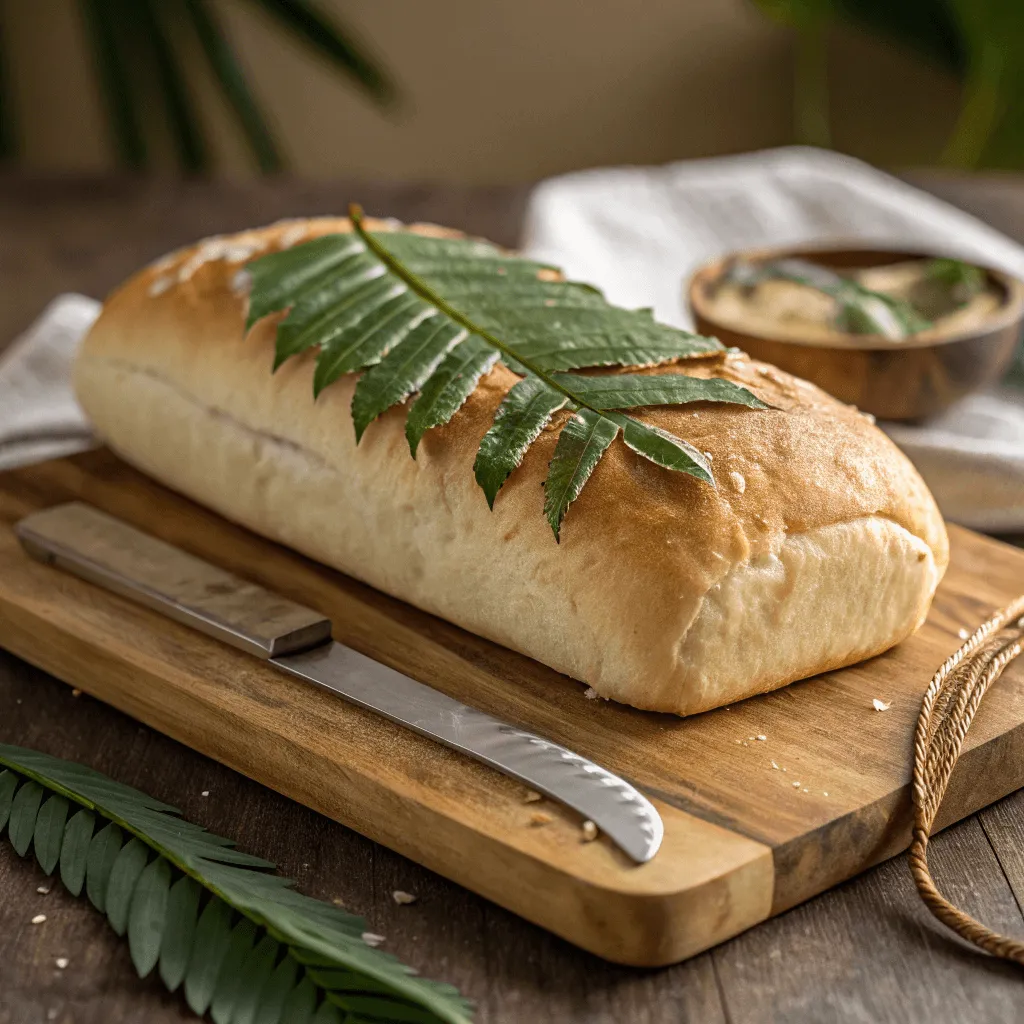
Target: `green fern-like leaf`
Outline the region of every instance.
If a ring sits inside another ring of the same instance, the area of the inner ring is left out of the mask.
[[[545,514],[557,537],[567,506],[577,497],[603,454],[616,438],[619,428],[615,421],[589,408],[581,408],[568,419],[560,434],[545,484]]]
[[[449,422],[498,358],[523,378],[508,392],[479,448],[474,470],[489,505],[557,411],[569,409],[545,486],[545,512],[557,540],[565,513],[621,430],[628,448],[659,466],[714,483],[706,457],[684,441],[619,410],[707,401],[766,408],[750,391],[727,380],[675,374],[571,374],[564,371],[604,367],[649,367],[722,351],[719,342],[657,323],[648,310],[626,310],[611,305],[593,287],[561,280],[554,269],[471,239],[432,237],[406,232],[368,233],[358,208],[350,210],[355,234],[329,235],[256,260],[246,267],[252,282],[247,328],[270,313],[288,311],[277,328],[275,367],[303,351],[316,350],[315,394],[348,373],[361,372],[351,404],[357,442],[380,414],[416,395],[407,414],[406,433],[414,458],[425,431]]]
[[[414,1022],[421,1024],[469,1024],[470,1008],[453,987],[420,979],[396,959],[364,942],[365,923],[353,915],[295,892],[290,881],[269,873],[270,863],[236,850],[229,841],[182,820],[174,809],[82,766],[23,748],[0,744],[0,833],[6,826],[11,844],[22,857],[32,848],[47,874],[59,867],[62,881],[73,894],[85,893],[119,935],[126,935],[133,964],[141,978],[156,970],[170,991],[183,987],[185,1001],[200,1017],[208,1012],[215,1024],[286,1024],[293,1021]]]

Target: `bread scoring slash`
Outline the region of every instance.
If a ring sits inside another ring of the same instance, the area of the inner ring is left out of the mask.
[[[321,235],[352,230],[348,220],[327,218],[287,223],[201,243],[138,273],[111,296],[81,349],[75,367],[75,388],[98,433],[123,459],[228,518],[414,605],[551,666],[610,698],[641,708],[685,715],[700,712],[880,653],[905,638],[923,622],[949,557],[945,527],[931,494],[908,460],[867,418],[803,381],[733,351],[648,370],[724,378],[748,387],[772,407],[763,411],[704,403],[642,410],[638,418],[676,434],[711,456],[717,487],[645,462],[617,438],[568,514],[557,545],[542,515],[544,479],[558,433],[550,428],[531,447],[490,510],[472,472],[477,449],[500,401],[518,378],[501,363],[488,373],[451,422],[426,433],[415,461],[410,457],[401,406],[385,413],[356,445],[350,410],[355,378],[346,376],[313,400],[313,355],[305,352],[271,374],[278,315],[266,316],[245,333],[244,261]],[[369,224],[373,231],[405,230],[391,221]]]

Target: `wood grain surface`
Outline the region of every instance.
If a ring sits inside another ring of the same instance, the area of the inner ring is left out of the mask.
[[[703,715],[683,720],[584,697],[582,685],[234,526],[131,469],[105,449],[0,474],[0,646],[266,785],[361,832],[605,958],[635,965],[660,966],[698,953],[892,855],[908,844],[910,749],[921,693],[935,669],[961,642],[957,632],[1017,596],[1024,569],[1024,552],[958,529],[952,535],[952,561],[928,621],[915,636],[879,658]],[[655,799],[666,825],[663,847],[651,863],[637,868],[608,842],[584,843],[577,817],[552,803],[526,804],[524,786],[157,614],[27,557],[13,536],[13,523],[29,512],[80,498],[152,534],[329,616],[336,639],[472,705],[556,740],[633,781]],[[1024,672],[1013,665],[987,699],[964,747],[962,769],[944,804],[943,824],[972,813],[1024,784]],[[534,828],[533,817],[541,809],[551,822]],[[892,707],[879,713],[876,697]]]
[[[654,971],[620,968],[599,960],[445,879],[142,725],[0,650],[0,738],[85,762],[182,808],[188,817],[238,840],[244,849],[272,858],[312,896],[341,898],[389,940],[385,946],[426,974],[454,982],[478,1003],[478,1024],[684,1024],[818,1024],[822,1022],[961,1024],[972,1020],[1007,1024],[1020,1020],[1020,974],[950,939],[921,906],[902,858],[895,859],[676,967]],[[453,186],[374,185],[374,195],[333,182],[190,183],[95,179],[0,178],[0,350],[60,291],[76,289],[100,296],[143,261],[204,234],[232,230],[292,213],[329,212],[358,197],[376,212],[441,221],[512,244],[517,238],[526,189],[469,190]],[[42,897],[38,869],[0,844],[0,1024],[164,1024],[195,1019],[155,982],[136,979],[125,946],[92,908],[56,889]],[[1016,935],[1024,932],[1018,898],[1024,899],[1024,795],[1018,793],[936,837],[930,851],[939,881],[969,912]],[[920,173],[911,179],[1024,241],[1024,176]],[[397,887],[418,895],[416,904],[397,907],[390,896]],[[72,958],[66,971],[55,969],[58,955]],[[45,925],[28,924],[43,906]]]

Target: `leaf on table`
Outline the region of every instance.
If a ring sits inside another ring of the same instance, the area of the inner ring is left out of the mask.
[[[95,825],[95,817],[90,810],[83,809],[74,814],[66,826],[59,859],[61,881],[72,895],[79,896],[85,883],[88,853]]]
[[[157,857],[142,870],[131,897],[127,926],[130,954],[138,975],[144,978],[152,971],[158,961],[166,925],[171,879],[171,867],[163,857]]]
[[[110,823],[92,838],[88,852],[86,870],[86,893],[95,908],[101,912],[105,911],[109,878],[115,861],[121,850],[123,841],[123,834],[117,825]]]
[[[211,900],[201,914],[194,930],[195,937],[190,962],[184,980],[186,1001],[193,1011],[201,1015],[205,1013],[213,996],[222,961],[226,955],[231,933],[232,916],[231,907],[219,900]]]
[[[140,977],[156,969],[171,992],[183,986],[185,1001],[199,1016],[209,1012],[215,1024],[279,1024],[318,1019],[359,1022],[411,1020],[434,1024],[468,1024],[469,1006],[452,987],[421,979],[394,957],[365,943],[366,922],[338,908],[299,894],[290,881],[269,873],[270,862],[234,849],[231,843],[181,819],[174,808],[81,766],[23,748],[0,744],[0,821],[8,821],[10,841],[24,857],[32,846],[43,868],[51,873],[59,863],[62,880],[72,893],[85,892],[119,935],[127,934],[130,955]],[[335,997],[357,998],[358,1011],[342,1013]]]
[[[169,889],[160,948],[159,965],[160,977],[169,991],[173,992],[183,983],[195,942],[199,915],[199,906],[202,890],[198,883],[189,876],[181,876]],[[221,907],[225,906],[221,901],[214,901]]]
[[[250,1024],[260,1003],[263,986],[269,982],[281,951],[282,947],[272,936],[265,934],[243,960],[240,971],[238,995],[234,1001],[233,1008],[232,1024]]]
[[[127,927],[130,904],[137,884],[146,865],[149,851],[147,845],[137,838],[132,838],[118,853],[113,862],[109,876],[105,901],[108,920],[117,935],[124,935]]]
[[[241,991],[242,964],[252,948],[257,934],[257,928],[254,922],[243,917],[235,925],[229,937],[210,1005],[210,1014],[215,1024],[229,1024]]]
[[[305,976],[292,991],[285,1001],[282,1019],[290,1024],[304,1024],[308,1021],[312,1021],[318,995],[316,987],[309,978]]]
[[[253,1024],[275,1024],[284,1019],[284,1007],[290,997],[297,989],[300,966],[289,952],[282,959],[265,983],[260,993],[259,1004],[254,1015]]]
[[[354,1018],[347,1018],[338,1007],[334,1005],[329,1001],[325,1001],[317,1010],[312,1019],[312,1024],[345,1024],[346,1020],[350,1020]]]
[[[17,854],[22,857],[27,854],[33,839],[36,821],[44,793],[43,787],[31,781],[25,783],[15,794],[11,809],[8,829],[10,841]]]
[[[7,770],[0,772],[0,831],[1,833],[8,823],[18,780],[14,773]]]
[[[33,840],[37,860],[46,875],[52,875],[58,863],[64,839],[65,828],[70,805],[64,797],[59,795],[52,795],[45,800],[36,819]]]

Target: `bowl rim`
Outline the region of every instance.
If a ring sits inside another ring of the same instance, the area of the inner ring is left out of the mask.
[[[690,311],[715,327],[731,333],[803,348],[837,351],[858,351],[883,350],[896,353],[901,350],[937,347],[970,340],[1002,330],[1024,320],[1024,281],[1009,273],[975,261],[963,260],[984,271],[1005,293],[1005,301],[981,326],[967,328],[937,337],[929,337],[927,331],[896,342],[879,335],[850,335],[851,343],[840,344],[782,337],[753,330],[734,327],[716,318],[706,307],[704,293],[708,285],[720,277],[728,266],[739,258],[758,262],[791,257],[812,259],[840,254],[881,254],[894,257],[894,261],[915,259],[962,258],[945,252],[898,248],[862,240],[859,244],[793,245],[739,249],[702,264],[690,277],[686,290]]]

